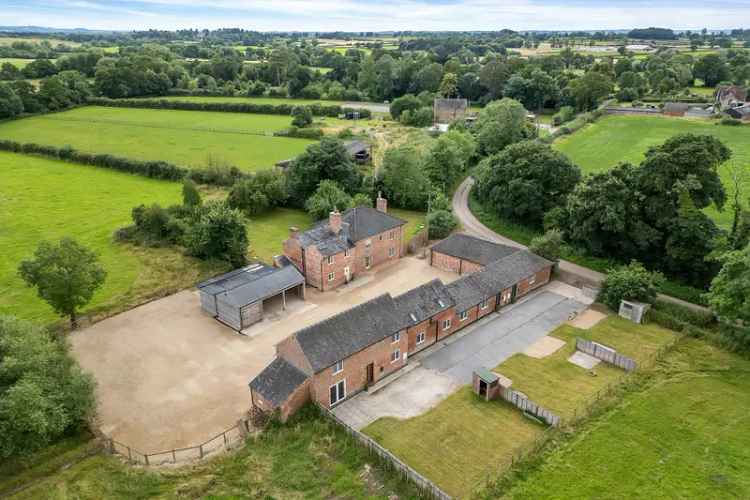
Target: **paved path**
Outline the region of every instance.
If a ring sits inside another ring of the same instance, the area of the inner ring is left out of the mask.
[[[469,194],[474,184],[474,179],[468,176],[459,186],[453,195],[452,206],[454,213],[467,233],[495,242],[520,248],[526,248],[525,246],[493,231],[478,220],[469,209],[468,200]],[[605,275],[601,273],[565,260],[560,260],[558,264],[558,271],[564,281],[579,281],[597,287],[603,282]],[[657,299],[682,306],[701,312],[709,312],[708,308],[660,293]]]

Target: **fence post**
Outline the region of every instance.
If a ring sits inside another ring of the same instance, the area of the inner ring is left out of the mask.
[[[149,461],[148,454],[144,454],[145,463],[147,466],[150,465]]]
[[[201,460],[203,457],[204,459],[203,445],[201,445],[203,444],[199,445],[199,450]]]
[[[176,456],[175,449],[172,450],[173,459],[173,463],[176,464]]]
[[[128,448],[128,458],[129,462],[132,462],[132,456],[131,449],[128,445],[127,450]]]
[[[228,449],[228,442],[226,432],[224,432],[223,435],[225,449]]]

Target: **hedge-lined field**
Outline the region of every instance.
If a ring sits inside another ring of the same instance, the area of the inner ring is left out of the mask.
[[[584,173],[605,171],[621,162],[639,163],[649,147],[658,145],[674,135],[682,133],[705,134],[713,135],[723,141],[733,152],[732,161],[746,168],[750,163],[750,126],[721,126],[712,121],[654,116],[606,116],[571,135],[562,137],[555,142],[554,147],[564,153],[581,168]],[[732,214],[728,205],[722,213],[713,208],[707,209],[707,213],[721,226],[726,228],[731,227]],[[722,166],[720,173],[730,199],[733,191],[729,169]],[[745,199],[750,193],[750,176],[746,175],[743,192]]]
[[[301,153],[313,140],[273,137],[272,133],[289,127],[291,120],[288,116],[194,111],[137,109],[88,106],[62,112],[0,123],[0,138],[22,142],[31,142],[61,146],[69,145],[78,150],[94,153],[103,153],[143,160],[162,160],[188,167],[204,167],[210,157],[236,166],[245,172],[272,167],[277,161],[291,158]]]

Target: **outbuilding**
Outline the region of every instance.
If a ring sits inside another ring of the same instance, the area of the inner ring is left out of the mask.
[[[239,332],[264,318],[264,303],[280,297],[281,301],[280,307],[286,310],[287,300],[290,294],[304,300],[304,289],[305,277],[285,258],[282,267],[274,267],[259,263],[244,267],[206,281],[198,285],[202,309],[220,321]]]
[[[518,248],[492,242],[463,233],[455,233],[431,247],[430,256],[430,265],[446,271],[462,274],[475,272],[492,263],[517,252]]]

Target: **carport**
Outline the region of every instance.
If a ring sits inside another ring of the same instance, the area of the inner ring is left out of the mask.
[[[262,320],[264,316],[264,302],[273,300],[280,297],[282,309],[286,309],[287,295],[291,293],[304,300],[304,277],[292,264],[281,267],[273,267],[260,263],[256,263],[208,280],[198,285],[202,309],[221,322],[234,329],[240,331]]]

